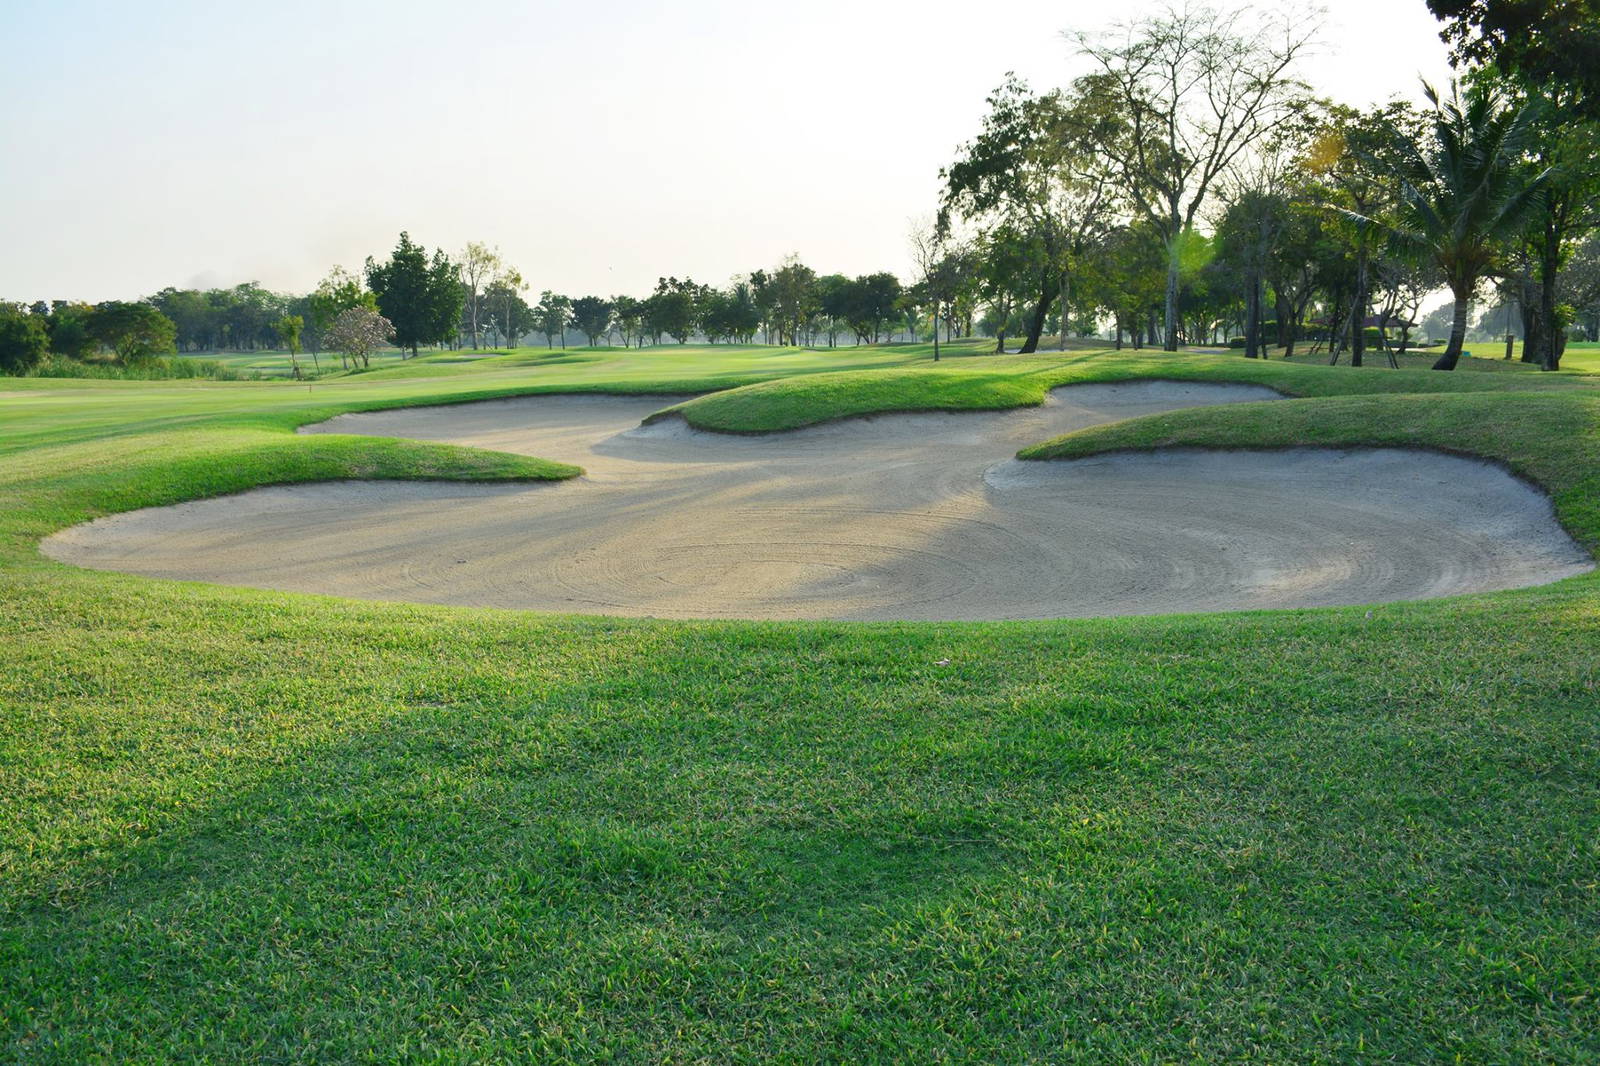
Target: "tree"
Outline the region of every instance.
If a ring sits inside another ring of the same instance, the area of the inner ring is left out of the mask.
[[[1020,78],[1011,75],[988,99],[990,109],[978,138],[963,147],[960,159],[940,173],[945,182],[936,228],[941,237],[949,234],[956,219],[977,225],[980,239],[992,236],[992,246],[1005,251],[1005,287],[1030,304],[1028,335],[1020,350],[1026,354],[1036,351],[1049,308],[1058,298],[1065,317],[1075,259],[1110,223],[1114,197],[1092,131],[1103,122],[1084,99],[1056,91],[1037,97]],[[974,295],[958,289],[951,298]],[[1001,279],[990,277],[991,290]]]
[[[1246,309],[1244,328],[1246,358],[1256,358],[1264,354],[1260,350],[1266,275],[1278,234],[1286,222],[1290,211],[1286,198],[1272,190],[1270,184],[1263,182],[1245,187],[1228,206],[1217,227],[1218,249],[1217,264],[1225,264],[1232,275],[1242,282]]]
[[[1037,292],[1037,265],[1044,256],[1034,235],[1020,232],[1009,225],[1000,224],[984,234],[977,252],[977,291],[982,300],[991,310],[995,322],[996,354],[1003,353],[1010,323],[1020,304],[1031,299]],[[1032,339],[1037,348],[1036,334]]]
[[[950,297],[952,288],[948,274],[948,260],[944,248],[944,235],[936,225],[914,221],[909,237],[910,248],[918,277],[907,297],[908,309],[913,306],[930,309],[933,328],[933,362],[940,362],[939,329],[942,309]],[[908,313],[908,323],[915,329],[914,320]]]
[[[829,341],[829,347],[835,346],[838,330],[848,324],[850,306],[854,297],[853,284],[850,278],[840,274],[823,275],[817,279],[817,305],[824,320],[823,325]],[[861,343],[861,334],[857,332],[857,343]]]
[[[702,290],[691,279],[659,278],[655,291],[646,301],[645,317],[647,326],[657,339],[665,332],[683,345],[696,329]]]
[[[89,319],[93,309],[88,304],[55,301],[45,322],[49,335],[50,351],[69,358],[80,359],[90,351],[96,343],[88,328]]]
[[[362,369],[370,366],[370,354],[379,347],[392,342],[397,334],[394,327],[387,319],[371,308],[359,305],[341,310],[330,323],[324,333],[325,343],[332,349],[340,352],[342,361],[347,357],[352,364],[359,364]]]
[[[206,293],[193,289],[179,290],[169,286],[150,298],[149,302],[174,322],[176,333],[176,344],[180,350],[203,350],[215,335],[218,315],[216,304]]]
[[[1124,332],[1128,332],[1135,347],[1142,347],[1146,338],[1154,340],[1154,332],[1146,328],[1147,321],[1161,305],[1165,288],[1167,253],[1160,236],[1147,222],[1140,220],[1134,224],[1116,227],[1099,239],[1088,260],[1090,268],[1080,286],[1096,304],[1112,314],[1115,348],[1122,349]]]
[[[880,333],[898,318],[898,306],[903,290],[898,279],[891,273],[881,272],[857,277],[849,281],[845,288],[841,316],[856,336],[858,344],[867,341],[878,343]]]
[[[301,347],[301,336],[304,326],[303,317],[296,315],[287,315],[278,320],[274,327],[279,339],[290,355],[293,376],[297,379],[301,378],[302,374],[296,357]]]
[[[464,298],[455,267],[442,251],[435,251],[430,259],[424,247],[413,243],[403,231],[389,261],[379,264],[369,257],[365,269],[367,283],[376,298],[378,311],[393,324],[396,342],[416,356],[420,345],[438,343],[451,336],[460,317]]]
[[[645,306],[643,301],[630,296],[619,295],[612,298],[614,323],[621,335],[624,348],[629,347],[636,339],[640,347],[643,346]]]
[[[1511,99],[1531,104],[1535,128],[1528,145],[1533,166],[1546,169],[1547,180],[1534,201],[1520,256],[1532,265],[1536,281],[1522,297],[1525,328],[1524,361],[1536,362],[1546,371],[1559,370],[1572,310],[1561,300],[1561,274],[1584,237],[1600,227],[1600,119],[1582,119],[1573,93],[1558,87],[1526,93],[1513,86],[1507,87]]]
[[[819,309],[816,271],[802,263],[796,255],[791,255],[770,277],[769,285],[772,302],[772,313],[778,329],[780,345],[786,338],[789,344],[797,346],[802,343],[802,333],[808,321]]]
[[[565,348],[565,330],[571,322],[572,303],[567,297],[546,290],[541,293],[540,301],[534,309],[534,316],[538,329],[546,335],[547,347],[554,347],[556,338],[560,338],[562,347]]]
[[[376,311],[376,299],[373,293],[365,288],[360,278],[341,266],[334,266],[309,297],[311,316],[311,323],[319,334],[324,334],[339,313],[351,307],[366,307]]]
[[[749,283],[736,281],[728,290],[719,290],[707,287],[701,292],[698,316],[702,332],[713,343],[722,340],[747,342],[760,325],[760,320],[755,308]]]
[[[484,301],[493,322],[507,346],[514,346],[521,336],[535,328],[534,311],[528,305],[522,294],[526,289],[526,283],[518,271],[513,268],[506,270],[485,289]]]
[[[747,281],[736,279],[728,293],[723,309],[725,317],[724,326],[727,335],[744,343],[750,343],[755,333],[760,329],[762,320],[760,309],[757,305],[752,285]]]
[[[1575,311],[1575,317],[1582,331],[1583,339],[1590,342],[1600,341],[1600,234],[1592,234],[1574,249],[1563,277],[1565,293]]]
[[[44,316],[29,313],[16,306],[0,304],[0,373],[16,376],[25,375],[43,361],[49,350],[49,338]]]
[[[126,364],[175,350],[176,329],[173,322],[149,304],[118,301],[108,301],[95,306],[89,318],[88,327],[91,336],[114,352],[120,361]]]
[[[610,330],[614,308],[611,301],[595,296],[584,296],[573,301],[571,305],[571,322],[577,329],[585,334],[591,346],[597,345]]]
[[[480,348],[480,318],[485,308],[485,290],[492,284],[505,267],[497,252],[480,242],[469,242],[460,254],[457,264],[458,275],[463,292],[464,307],[469,323],[474,350]]]
[[[1310,42],[1310,28],[1288,20],[1268,21],[1253,11],[1220,12],[1206,8],[1182,8],[1123,25],[1111,35],[1073,34],[1080,51],[1100,68],[1077,83],[1099,121],[1094,128],[1097,146],[1113,169],[1120,189],[1164,243],[1168,258],[1163,316],[1165,350],[1177,350],[1180,236],[1192,229],[1217,185],[1261,139],[1301,109],[1306,89],[1290,72]]]
[[[1492,64],[1503,73],[1518,76],[1529,84],[1549,87],[1564,86],[1573,93],[1573,113],[1582,112],[1593,118],[1600,118],[1600,3],[1595,0],[1428,0],[1428,8],[1446,24],[1440,36],[1453,45],[1455,62]]]
[[[1433,111],[1424,137],[1399,139],[1389,168],[1401,184],[1400,203],[1395,221],[1371,220],[1386,226],[1399,246],[1433,260],[1455,299],[1449,342],[1433,369],[1454,370],[1460,358],[1470,305],[1479,281],[1495,262],[1506,241],[1520,233],[1548,180],[1549,171],[1533,173],[1523,158],[1534,117],[1532,105],[1513,106],[1494,85],[1471,86],[1464,97],[1453,86],[1451,98],[1443,100],[1431,86],[1424,87]]]
[[[1331,104],[1324,108],[1300,164],[1306,178],[1299,191],[1325,215],[1324,279],[1334,281],[1335,304],[1341,305],[1338,320],[1330,323],[1332,361],[1336,361],[1344,344],[1348,343],[1353,367],[1362,365],[1372,292],[1374,252],[1384,232],[1370,220],[1394,215],[1401,187],[1382,160],[1392,156],[1397,141],[1418,136],[1422,129],[1421,117],[1405,102],[1396,101],[1364,112]]]

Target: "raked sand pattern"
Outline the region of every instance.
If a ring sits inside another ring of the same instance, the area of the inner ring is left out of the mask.
[[[281,487],[114,516],[61,532],[44,542],[47,555],[79,565],[148,575],[374,599],[667,618],[1012,619],[1297,607],[1415,599],[1543,583],[1587,571],[1593,562],[1558,525],[1544,494],[1486,462],[1411,450],[1180,451],[1025,464],[1011,458],[1020,447],[1083,427],[1186,407],[1277,398],[1260,387],[1150,382],[1062,387],[1042,407],[992,413],[881,415],[779,434],[743,437],[698,432],[676,418],[641,427],[640,420],[670,402],[660,397],[551,396],[345,415],[305,431],[423,438],[522,453],[583,466],[587,476],[565,483],[497,485],[435,482],[337,482]]]

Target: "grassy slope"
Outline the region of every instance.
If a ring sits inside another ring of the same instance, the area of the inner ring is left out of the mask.
[[[1600,982],[1600,581],[1383,608],[1054,623],[961,625],[671,624],[363,603],[86,573],[42,561],[32,546],[42,532],[103,511],[304,476],[559,476],[536,461],[420,443],[289,435],[289,425],[338,410],[540,387],[670,387],[760,376],[760,357],[718,351],[651,374],[645,359],[567,363],[510,355],[506,365],[361,374],[344,386],[47,387],[0,396],[0,645],[8,648],[0,692],[0,1050],[28,1061],[345,1058],[564,1061],[1185,1060],[1579,1062],[1600,1054],[1593,995]],[[1145,355],[1157,376],[1256,379],[1315,399],[1165,415],[1064,438],[1051,453],[1176,442],[1260,444],[1419,438],[1492,454],[1545,481],[1577,535],[1596,544],[1597,393],[1578,387],[1486,392],[1462,375],[1403,378],[1444,395],[1347,395],[1403,377]],[[747,392],[733,406],[791,423],[866,409],[1036,398],[1077,362],[1039,372],[972,360],[972,372],[891,371]],[[1126,377],[1138,363],[1107,357],[1097,373]]]
[[[886,411],[999,409],[1042,402],[1053,387],[1080,382],[1160,378],[1182,381],[1220,381],[1258,383],[1291,396],[1330,396],[1360,394],[1393,394],[1567,390],[1600,386],[1583,375],[1440,373],[1420,369],[1367,374],[1345,368],[1308,367],[1282,361],[1248,360],[1236,355],[1101,351],[998,357],[971,356],[936,366],[923,365],[868,374],[817,374],[765,382],[694,399],[661,412],[680,415],[697,428],[725,432],[765,432],[791,429],[839,418]]]

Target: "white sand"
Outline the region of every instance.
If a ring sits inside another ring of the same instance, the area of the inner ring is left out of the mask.
[[[744,437],[700,433],[678,419],[640,428],[639,419],[669,402],[658,397],[542,397],[341,416],[307,431],[402,436],[470,444],[580,464],[587,477],[545,486],[346,481],[283,487],[115,516],[64,531],[44,542],[49,556],[81,565],[150,575],[376,599],[675,618],[987,619],[1057,617],[1345,604],[1430,597],[1543,583],[1586,571],[1593,562],[1560,528],[1544,495],[1489,463],[1410,450],[1183,451],[1025,464],[1010,458],[1018,448],[1073,429],[1182,407],[1276,398],[1260,387],[1150,383],[1064,387],[1044,407],[989,414],[885,415],[775,435]]]

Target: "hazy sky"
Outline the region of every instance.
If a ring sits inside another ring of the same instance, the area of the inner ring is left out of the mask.
[[[934,208],[938,170],[979,126],[986,94],[1012,69],[1042,88],[1084,71],[1061,31],[1092,28],[1154,7],[1146,0],[1110,3],[823,0],[781,5],[715,0],[654,0],[385,2],[153,3],[0,0],[0,31],[7,41],[0,94],[0,299],[131,298],[171,285],[213,286],[254,279],[278,290],[308,290],[335,262],[357,269],[367,254],[388,252],[400,230],[453,253],[471,238],[498,245],[537,291],[642,293],[666,273],[717,283],[795,252],[821,271],[907,270],[907,220]],[[1418,74],[1445,79],[1444,47],[1422,0],[1344,0],[1325,16],[1322,51],[1301,72],[1320,91],[1354,104],[1417,94]]]

